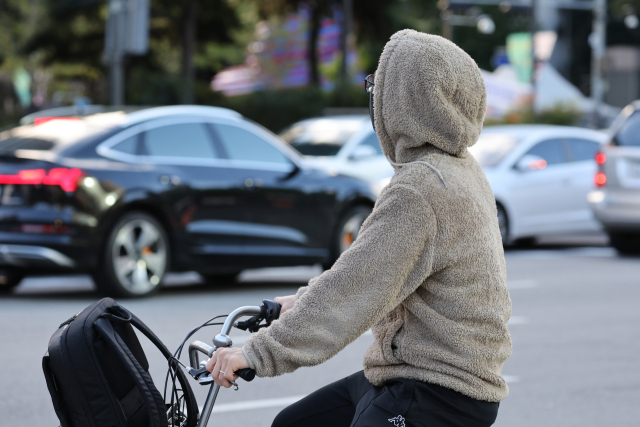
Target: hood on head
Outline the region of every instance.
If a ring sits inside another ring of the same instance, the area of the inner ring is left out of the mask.
[[[481,131],[486,109],[486,92],[483,78],[478,67],[472,58],[455,44],[444,38],[411,30],[402,30],[393,35],[383,50],[375,76],[374,115],[376,131],[386,157],[393,162],[404,163],[413,161],[421,157],[428,145],[434,146],[450,154],[458,156],[477,141]]]

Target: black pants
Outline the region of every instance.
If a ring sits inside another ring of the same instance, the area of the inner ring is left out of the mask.
[[[447,388],[414,380],[404,379],[395,379],[388,382],[382,387],[373,386],[361,371],[350,376],[326,386],[281,411],[273,422],[272,427],[419,427],[487,427],[493,424],[497,415],[499,403],[479,401]]]

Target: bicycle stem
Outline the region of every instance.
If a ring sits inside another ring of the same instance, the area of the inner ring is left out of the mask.
[[[230,347],[232,342],[228,335],[237,320],[241,317],[259,315],[262,309],[257,306],[245,306],[234,310],[226,319],[219,334],[213,340],[215,347],[210,351],[209,358],[217,348],[224,347]],[[214,383],[209,390],[197,427],[206,427],[208,423],[212,410],[220,388],[220,386]],[[189,346],[189,359],[193,367],[198,367],[198,352],[204,352],[211,347],[198,344],[195,342]],[[226,344],[219,346],[216,344]]]

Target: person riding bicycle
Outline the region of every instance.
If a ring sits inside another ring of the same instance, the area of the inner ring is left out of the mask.
[[[322,364],[372,327],[375,343],[364,353],[364,370],[329,385],[284,409],[276,418],[272,426],[490,426],[496,419],[499,403],[508,395],[508,388],[500,372],[512,350],[507,323],[511,313],[511,302],[506,283],[506,268],[494,196],[481,167],[466,150],[476,142],[482,129],[486,105],[486,92],[481,72],[472,58],[452,42],[437,36],[405,29],[393,35],[384,48],[374,79],[366,85],[373,88],[372,120],[382,148],[396,173],[385,187],[351,247],[343,253],[330,270],[313,279],[294,296],[276,298],[283,305],[281,318],[246,341],[243,348],[219,349],[206,365],[218,385],[229,387],[237,369],[252,367],[260,377],[279,376],[301,367]]]

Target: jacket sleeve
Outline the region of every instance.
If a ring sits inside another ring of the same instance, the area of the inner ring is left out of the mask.
[[[243,350],[250,366],[256,370],[258,376],[276,376],[293,371],[300,367],[320,364],[332,357],[379,321],[422,284],[426,276],[417,273],[431,270],[436,229],[436,220],[432,209],[418,192],[407,186],[391,184],[382,192],[371,215],[364,223],[356,240],[348,250],[343,253],[332,268],[310,281],[309,285],[299,291],[296,303],[268,328],[261,330],[244,343]],[[417,264],[427,262],[428,268],[413,269]]]

